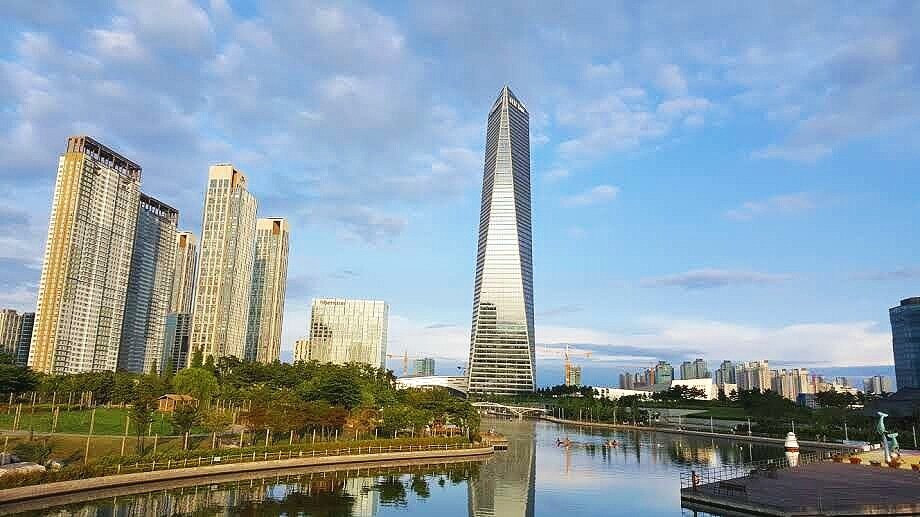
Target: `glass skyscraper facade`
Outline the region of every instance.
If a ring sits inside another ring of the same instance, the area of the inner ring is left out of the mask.
[[[173,313],[178,312],[190,313],[192,309],[197,261],[197,241],[195,235],[188,231],[180,231],[176,233],[175,251],[176,255],[175,264],[175,272],[173,276],[171,298],[169,312]]]
[[[176,231],[179,215],[177,210],[141,192],[137,218],[135,240],[128,283],[121,343],[119,350],[118,366],[120,370],[142,373],[157,371],[162,367],[162,356],[166,318],[170,306],[176,255]]]
[[[920,388],[920,297],[913,297],[902,300],[898,306],[890,308],[889,312],[892,331],[896,382],[897,388]]]
[[[190,353],[191,315],[187,313],[171,313],[166,316],[162,361],[162,368],[171,368],[174,373],[187,367],[190,359]]]
[[[309,343],[309,352],[304,360],[316,360],[320,362],[342,364],[353,362],[363,363],[384,369],[387,344],[388,305],[384,302],[372,300],[328,299],[314,299],[312,304]]]
[[[506,85],[492,106],[488,119],[478,245],[475,275],[469,368],[469,392],[475,393],[511,394],[533,391],[535,386],[535,343],[534,336],[531,219],[529,113]]]

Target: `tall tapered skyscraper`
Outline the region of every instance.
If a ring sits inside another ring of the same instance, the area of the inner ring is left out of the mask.
[[[141,167],[88,136],[76,136],[68,139],[66,152],[60,158],[53,200],[28,363],[34,370],[49,373],[76,373],[88,371],[114,370],[117,364],[140,193]]]
[[[256,224],[256,242],[252,286],[250,296],[249,319],[246,349],[246,359],[269,363],[279,359],[288,261],[289,224],[284,218],[259,218]]]
[[[247,189],[246,176],[229,164],[210,166],[203,216],[198,276],[194,299],[190,348],[192,352],[200,349],[205,357],[212,356],[216,359],[225,356],[244,357],[249,313],[249,306],[253,267],[257,201]]]
[[[506,86],[502,89],[489,114],[488,121],[473,307],[469,370],[469,392],[477,393],[510,394],[533,391],[535,386],[535,345],[534,334],[531,223],[529,116],[525,107]]]
[[[174,246],[176,255],[175,268],[172,281],[171,296],[169,313],[190,313],[192,308],[197,261],[197,241],[194,233],[187,231],[178,231],[176,235]]]
[[[178,210],[141,192],[136,226],[135,239],[129,278],[118,363],[118,369],[141,373],[159,371],[163,367],[162,358],[166,320],[171,298],[176,256],[176,229],[179,215]]]

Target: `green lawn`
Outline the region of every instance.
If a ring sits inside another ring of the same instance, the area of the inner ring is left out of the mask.
[[[93,430],[93,435],[123,435],[125,431],[126,416],[130,415],[130,410],[121,408],[97,408]],[[92,410],[82,410],[66,411],[61,407],[56,432],[63,433],[85,434],[89,432]],[[48,407],[36,407],[33,416],[29,407],[23,405],[18,430],[33,430],[37,432],[51,432],[53,415]],[[169,416],[155,411],[151,434],[169,435],[174,434],[169,421]],[[15,414],[15,408],[10,412],[0,412],[0,430],[11,430]],[[132,421],[129,425],[128,435],[136,435],[136,430]]]

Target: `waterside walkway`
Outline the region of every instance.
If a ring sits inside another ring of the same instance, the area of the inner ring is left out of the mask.
[[[147,491],[148,485],[153,489],[153,485],[168,481],[191,480],[198,482],[208,482],[229,474],[236,475],[269,471],[286,471],[308,467],[351,468],[386,465],[402,462],[416,462],[421,461],[435,463],[447,460],[470,460],[483,459],[494,453],[493,447],[464,447],[433,445],[425,448],[417,447],[406,451],[318,456],[303,456],[286,459],[219,464],[108,476],[50,483],[0,490],[0,514],[18,510],[21,503],[83,492],[99,492],[122,487],[135,487],[134,492]],[[81,499],[93,499],[94,495],[89,493]]]
[[[904,470],[827,462],[816,462],[797,467],[681,488],[682,506],[689,509],[726,515],[761,515],[790,517],[797,516],[920,515],[920,477],[918,473]]]
[[[738,434],[697,431],[667,427],[636,426],[630,425],[569,420],[546,416],[541,419],[557,423],[594,428],[644,431],[715,438],[757,443],[764,443],[780,445],[784,444],[785,439]],[[855,451],[855,447],[833,442],[821,442],[798,440],[801,448],[816,449],[822,449],[840,451]]]

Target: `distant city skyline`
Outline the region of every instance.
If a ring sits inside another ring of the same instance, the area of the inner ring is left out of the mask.
[[[920,292],[920,245],[893,222],[913,220],[920,181],[916,173],[920,86],[917,40],[911,36],[920,16],[910,3],[846,5],[849,23],[837,24],[839,4],[781,5],[754,4],[722,10],[669,5],[670,16],[649,16],[654,8],[611,5],[589,15],[567,6],[494,7],[429,2],[412,9],[362,2],[319,9],[302,6],[180,2],[155,16],[138,3],[120,3],[85,16],[76,4],[25,10],[16,1],[0,6],[2,96],[0,152],[0,306],[30,312],[36,308],[60,144],[73,134],[90,134],[145,167],[144,189],[180,210],[179,229],[198,230],[208,165],[230,161],[246,171],[261,214],[284,214],[305,237],[292,239],[282,342],[284,356],[307,328],[311,298],[328,295],[388,300],[392,348],[437,358],[439,367],[464,362],[469,351],[470,273],[474,266],[487,100],[505,83],[528,102],[531,124],[534,225],[534,316],[539,378],[562,362],[540,356],[539,349],[569,344],[594,351],[592,360],[581,362],[586,382],[601,368],[615,377],[624,364],[666,359],[676,365],[691,358],[765,357],[811,368],[893,364],[887,308]],[[719,42],[706,36],[719,28]]]

